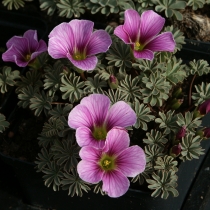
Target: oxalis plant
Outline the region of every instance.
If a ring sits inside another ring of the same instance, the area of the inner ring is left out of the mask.
[[[200,155],[205,154],[200,143],[210,136],[210,129],[201,125],[202,118],[210,111],[210,100],[209,85],[204,78],[210,71],[209,63],[204,60],[193,60],[187,63],[176,57],[176,52],[180,50],[184,41],[184,36],[180,31],[172,26],[164,26],[166,20],[153,10],[146,10],[142,12],[132,9],[126,9],[124,13],[124,23],[114,28],[108,25],[105,30],[94,30],[94,22],[87,20],[80,20],[74,19],[69,22],[59,24],[50,32],[48,45],[42,40],[38,40],[36,30],[28,30],[21,36],[13,36],[6,44],[7,49],[2,55],[3,61],[16,63],[18,67],[27,67],[26,75],[21,75],[19,71],[7,66],[1,67],[0,80],[1,93],[5,94],[10,86],[16,86],[16,93],[19,99],[18,106],[24,108],[30,109],[36,117],[42,116],[45,120],[42,131],[39,135],[38,142],[41,149],[35,162],[37,171],[43,173],[44,184],[56,191],[61,189],[68,190],[68,194],[80,196],[92,189],[96,193],[106,194],[111,197],[119,197],[126,193],[130,186],[146,185],[151,191],[152,196],[166,199],[170,193],[174,196],[178,196],[177,185],[177,173],[180,163],[194,159],[198,159]],[[172,11],[165,9],[166,14],[179,16],[175,4],[185,5],[184,1],[169,1]],[[141,5],[152,6],[158,2],[162,6],[157,6],[156,11],[161,11],[167,1],[134,1]],[[48,8],[48,12],[54,12],[55,8],[50,10],[50,2],[54,2],[56,6],[69,1],[45,1],[40,1],[43,8]],[[9,125],[4,116],[0,113],[0,131],[3,132]],[[103,6],[105,1],[91,1],[91,3]],[[109,1],[110,13],[113,4],[121,1]]]

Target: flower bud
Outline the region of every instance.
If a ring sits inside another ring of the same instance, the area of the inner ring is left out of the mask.
[[[118,85],[118,81],[116,77],[114,75],[110,75],[108,82],[109,85],[111,89],[117,89]]]
[[[208,99],[208,100],[204,102],[199,106],[198,110],[202,116],[203,115],[204,115],[208,113],[209,111],[210,113],[210,99]]]
[[[183,126],[178,132],[176,135],[176,139],[182,139],[182,136],[183,138],[186,134],[186,126]]]
[[[180,87],[176,89],[175,89],[172,94],[173,99],[174,98],[177,98],[182,95],[182,88]]]
[[[174,98],[171,103],[171,104],[170,108],[174,110],[178,109],[181,105],[183,103],[183,99],[178,99]]]
[[[205,128],[203,132],[204,132],[204,136],[206,139],[210,138],[210,127],[206,128]]]
[[[170,150],[170,155],[173,157],[178,157],[176,156],[180,155],[181,151],[181,144],[179,143],[178,145],[174,145]]]

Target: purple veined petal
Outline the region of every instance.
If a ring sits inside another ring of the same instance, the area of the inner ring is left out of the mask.
[[[128,133],[123,129],[114,128],[110,130],[107,135],[105,145],[103,149],[103,152],[107,153],[112,156],[112,155],[116,156],[125,149],[129,147],[130,141],[130,139]]]
[[[128,104],[123,101],[119,101],[116,103],[109,109],[106,121],[108,129],[110,129],[114,127],[114,126],[123,127],[127,127],[135,124],[137,119],[137,117],[134,111]]]
[[[106,173],[105,172],[102,178],[103,183],[102,190],[108,194],[108,196],[113,197],[119,197],[126,193],[130,185],[130,183],[127,177],[119,171],[113,170],[115,171],[111,171]]]
[[[35,30],[29,30],[25,32],[23,36],[25,38],[28,40],[29,48],[31,53],[35,51],[36,51],[36,48],[37,50],[39,43],[38,45],[37,31]]]
[[[84,52],[84,51],[93,31],[94,22],[87,20],[78,20],[74,19],[69,22],[70,27],[71,26],[74,38],[74,46],[80,53]]]
[[[55,59],[63,58],[67,58],[68,50],[67,46],[62,44],[59,39],[60,38],[54,37],[53,37],[49,39],[48,48],[48,52],[51,57]]]
[[[28,41],[27,39],[22,37],[15,36],[13,37],[9,40],[8,41],[6,44],[6,45],[8,49],[12,47],[13,46],[14,46],[16,50],[24,56],[27,56],[25,55],[30,54],[30,50],[29,48]]]
[[[145,49],[148,49],[155,52],[158,51],[166,51],[173,52],[175,48],[176,43],[175,42],[173,36],[171,32],[165,32],[161,34],[156,37],[148,43],[145,47]]]
[[[140,59],[153,60],[154,56],[154,53],[150,50],[146,49],[141,50],[143,51],[134,51],[136,50],[133,51],[134,55],[135,58]]]
[[[114,34],[120,38],[124,43],[129,44],[131,40],[130,39],[128,35],[124,30],[123,25],[119,25],[121,26],[117,26],[114,31]]]
[[[103,174],[103,172],[100,167],[97,163],[90,161],[82,160],[78,163],[77,168],[77,170],[80,178],[85,181],[94,184],[99,182],[100,181],[101,181]]]
[[[34,51],[31,55],[31,60],[35,59],[37,56],[46,51],[47,51],[47,47],[46,43],[42,40],[40,40],[39,43],[39,45],[35,52]]]
[[[145,170],[146,162],[146,157],[144,152],[143,149],[138,146],[132,146],[124,150],[120,153],[116,159],[117,169],[118,170],[122,172],[125,176],[130,177],[134,177],[141,173]]]
[[[104,30],[98,30],[93,32],[88,43],[86,47],[86,54],[87,56],[94,55],[99,53],[106,52],[109,48],[112,43],[112,41],[110,35]]]
[[[28,61],[26,61],[23,55],[17,50],[15,46],[13,46],[9,48],[6,52],[2,54],[2,60],[6,62],[14,62],[18,65],[16,66],[22,67],[26,67],[28,65]]]
[[[85,97],[81,100],[80,104],[86,106],[91,114],[93,121],[96,126],[100,126],[104,124],[108,111],[108,110],[110,106],[110,100],[106,95],[100,94],[92,94],[87,97]]]
[[[152,10],[148,10],[148,11],[143,12],[141,16],[140,34],[140,43],[143,44],[144,44],[150,40],[160,32],[164,25],[165,21],[166,20],[159,15],[153,11]]]
[[[76,129],[80,127],[87,127],[91,129],[93,126],[93,121],[90,113],[87,107],[83,105],[79,104],[73,108],[69,114],[68,119],[68,124],[70,128]]]
[[[124,30],[128,35],[131,41],[134,43],[138,40],[139,36],[140,25],[141,23],[141,18],[138,12],[132,9],[127,9],[129,10],[126,10],[124,14],[125,18],[123,28]]]
[[[101,157],[102,153],[102,151],[97,148],[92,147],[88,146],[84,146],[86,147],[82,147],[79,153],[79,155],[81,158],[82,159],[87,161],[91,161],[97,163],[98,163]]]
[[[71,62],[74,66],[84,71],[89,71],[94,70],[97,64],[98,60],[96,56],[94,56],[88,57],[82,60],[75,60],[68,52],[67,57]]]
[[[74,35],[72,29],[69,23],[61,23],[52,30],[49,35],[49,46],[50,50],[51,48],[56,50],[53,54],[56,54],[56,51],[58,50],[58,53],[57,54],[62,54],[66,56],[64,57],[68,57],[66,55],[69,51],[70,54],[73,54],[74,50],[74,42],[75,44]],[[60,48],[62,49],[59,50],[59,47]]]
[[[91,146],[97,148],[103,148],[105,143],[105,141],[103,140],[99,140],[101,141],[94,139],[94,138],[92,134],[92,132],[89,128],[85,127],[80,127],[76,129],[76,140],[79,146],[82,147],[87,146]]]

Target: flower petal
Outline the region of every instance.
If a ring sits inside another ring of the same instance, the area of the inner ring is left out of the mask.
[[[144,12],[143,12],[141,16],[140,34],[140,42],[141,44],[145,44],[160,32],[164,25],[165,21],[166,20],[159,15],[153,11],[152,10],[148,10]]]
[[[116,156],[125,149],[129,147],[130,139],[128,134],[126,130],[122,128],[114,128],[110,130],[107,135],[105,145],[103,149],[103,152],[108,153],[111,157],[112,155]]]
[[[71,26],[74,38],[74,46],[80,53],[84,52],[86,46],[89,41],[90,38],[93,31],[94,22],[87,20],[78,20],[74,19],[69,22],[70,27]]]
[[[173,52],[175,48],[176,43],[175,42],[173,36],[171,32],[165,32],[161,34],[156,37],[148,43],[145,47],[145,48],[150,50],[153,51],[166,51]]]
[[[9,48],[6,52],[2,54],[2,60],[6,62],[14,62],[18,65],[17,66],[21,67],[25,67],[27,66],[29,61],[26,61],[23,54],[20,54],[22,53],[18,50],[17,50],[15,46],[13,46]]]
[[[80,178],[85,181],[94,184],[99,182],[100,181],[101,181],[103,175],[103,171],[101,169],[99,165],[94,162],[90,161],[82,160],[78,163],[77,168],[77,170]]]
[[[138,38],[139,34],[141,20],[140,16],[138,12],[132,9],[127,9],[124,14],[125,18],[124,24],[123,27],[124,31],[128,34],[129,37],[132,42],[136,42]]]
[[[138,59],[142,59],[153,60],[154,56],[154,54],[151,50],[145,49],[141,50],[143,51],[133,51],[134,55],[134,57]]]
[[[93,138],[92,132],[89,128],[85,127],[79,127],[76,131],[76,138],[77,142],[80,147],[89,146],[90,146],[98,148],[103,148],[105,143],[104,139],[99,141]]]
[[[46,43],[42,40],[40,40],[39,43],[39,45],[35,52],[34,51],[31,55],[31,60],[32,60],[42,53],[46,51],[47,51],[47,47]]]
[[[114,127],[114,126],[123,127],[127,127],[135,124],[137,119],[137,117],[134,111],[128,104],[123,101],[120,101],[116,103],[109,109],[108,113],[107,118],[106,120],[108,129],[110,129]]]
[[[112,42],[112,41],[109,34],[104,30],[98,30],[94,32],[93,32],[88,43],[86,47],[86,54],[87,56],[94,55],[99,53],[106,52],[109,48]]]
[[[111,171],[104,174],[102,178],[103,183],[102,190],[106,192],[110,197],[117,197],[121,196],[126,193],[130,185],[130,183],[127,177],[119,171]]]
[[[93,124],[93,121],[90,113],[87,107],[83,105],[80,104],[73,108],[69,114],[68,119],[68,123],[69,127],[76,129],[80,127],[85,127],[92,128]]]
[[[85,97],[81,100],[80,104],[86,106],[91,114],[93,121],[96,126],[100,126],[104,124],[108,110],[110,106],[110,99],[106,96],[102,94],[92,94],[87,97]]]
[[[134,177],[145,170],[146,162],[146,157],[144,152],[143,149],[138,146],[132,146],[122,151],[117,158],[117,160],[116,162],[118,170],[119,170],[126,176],[130,177]]]
[[[49,45],[48,50],[51,57],[56,58],[62,58],[67,57],[67,53],[73,54],[74,50],[74,36],[72,30],[72,29],[69,23],[61,23],[52,30],[49,35]]]
[[[29,48],[31,53],[36,51],[37,48],[39,44],[38,45],[37,31],[35,30],[29,30],[25,32],[23,36],[24,37],[28,40]]]
[[[99,162],[99,161],[101,157],[102,151],[97,148],[92,147],[88,146],[84,146],[86,147],[82,147],[79,153],[79,155],[81,158],[82,159],[88,161],[97,162],[95,163]]]
[[[94,56],[88,57],[83,60],[76,60],[69,54],[67,54],[67,57],[71,62],[74,66],[80,69],[86,71],[84,70],[91,71],[89,70],[94,70],[97,64],[98,60],[96,56]]]
[[[124,41],[124,43],[129,44],[130,43],[130,39],[128,35],[125,31],[123,27],[123,25],[119,25],[121,26],[117,26],[114,31],[114,34],[120,38],[120,39]]]

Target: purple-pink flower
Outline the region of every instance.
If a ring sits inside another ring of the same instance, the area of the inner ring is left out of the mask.
[[[135,113],[129,105],[123,101],[119,101],[110,107],[110,101],[108,97],[102,94],[92,94],[87,97],[84,97],[81,101],[79,105],[75,106],[69,114],[68,119],[68,125],[72,128],[76,129],[76,138],[78,145],[82,147],[85,146],[93,146],[101,148],[104,146],[107,134],[113,127],[120,127],[124,128],[135,124],[137,118]]]
[[[135,58],[139,58],[151,60],[154,58],[154,52],[159,51],[166,51],[173,52],[175,48],[175,42],[173,36],[171,32],[165,32],[159,35],[157,35],[162,29],[166,20],[153,11],[149,10],[142,13],[141,18],[138,12],[132,9],[125,10],[125,18],[124,25],[117,26],[113,33],[117,36],[127,44],[130,44]]]
[[[48,51],[51,56],[56,59],[63,58],[68,58],[74,66],[82,70],[93,70],[96,66],[98,60],[95,54],[106,52],[109,48],[112,42],[112,41],[108,33],[104,30],[98,30],[93,32],[93,28],[94,22],[87,20],[73,20],[68,23],[62,23],[57,26],[53,29],[49,35],[49,44]]]
[[[25,67],[26,66],[31,62],[40,54],[43,52],[47,51],[47,47],[46,43],[42,40],[38,41],[37,35],[37,31],[35,30],[29,30],[24,33],[23,37],[19,36],[15,36],[8,40],[6,44],[7,48],[8,48],[6,52],[2,54],[2,57],[3,61],[8,62],[15,62],[17,66],[21,67]]]
[[[97,183],[102,180],[103,184],[102,189],[104,191],[111,197],[118,197],[124,194],[128,190],[130,183],[127,177],[134,177],[145,170],[146,160],[145,154],[143,150],[138,146],[133,146],[129,147],[130,140],[127,132],[123,129],[113,128],[107,135],[106,143],[102,149],[97,148],[88,146],[82,148],[79,154],[82,160],[78,163],[77,168],[78,173],[81,179],[87,182],[92,183]]]

